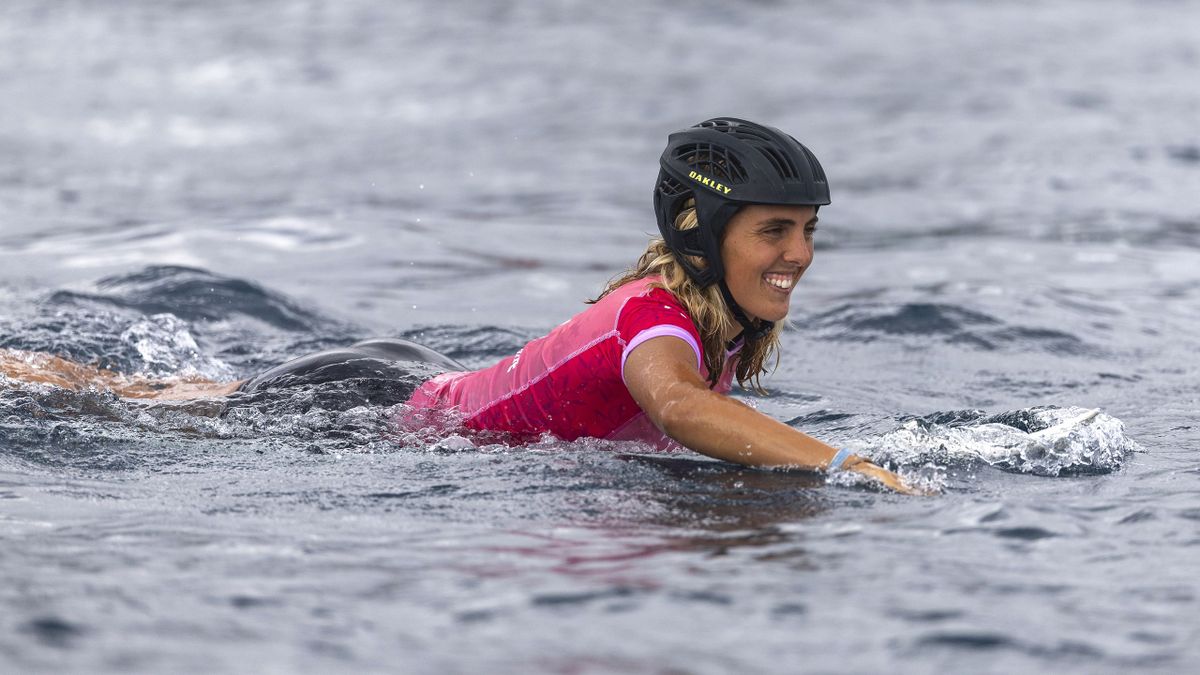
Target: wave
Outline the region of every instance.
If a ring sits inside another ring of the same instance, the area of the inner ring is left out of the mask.
[[[135,273],[106,277],[97,282],[98,293],[59,291],[51,295],[48,302],[53,305],[105,304],[139,311],[144,314],[168,313],[187,321],[214,321],[227,319],[235,315],[250,317],[280,329],[297,331],[310,330],[326,322],[325,318],[300,306],[286,298],[245,280],[222,276],[202,269],[179,266],[152,266]]]
[[[944,343],[987,351],[1010,349],[1025,351],[1036,349],[1060,354],[1079,355],[1092,352],[1096,349],[1077,336],[1054,328],[1012,324],[984,312],[948,303],[926,302],[910,302],[895,304],[876,302],[856,302],[842,304],[830,310],[807,317],[798,322],[824,339],[858,342],[905,338],[936,339]]]
[[[229,379],[293,355],[351,342],[362,330],[328,317],[251,282],[195,268],[176,266],[151,266],[137,272],[103,278],[86,290],[57,290],[45,295],[31,297],[0,321],[0,347],[47,353],[125,373],[159,376],[198,375],[215,379]]]

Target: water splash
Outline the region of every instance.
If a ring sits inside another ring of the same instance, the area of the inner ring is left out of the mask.
[[[898,428],[875,439],[861,441],[855,450],[880,462],[907,467],[919,466],[931,463],[941,466],[977,460],[1007,471],[1047,476],[1083,473],[1106,473],[1119,469],[1130,453],[1144,451],[1139,444],[1126,435],[1124,422],[1101,412],[1077,407],[1064,408],[1030,408],[963,423],[940,423],[923,419],[908,420]]]
[[[135,374],[157,377],[173,376],[180,377],[198,376],[217,381],[225,381],[235,379],[234,369],[220,360],[204,354],[189,329],[189,324],[169,312],[152,315],[134,322],[120,336],[123,343],[135,349],[141,358],[142,365]]]

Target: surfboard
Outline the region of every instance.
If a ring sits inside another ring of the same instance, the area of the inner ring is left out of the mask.
[[[1100,413],[1100,409],[1092,409],[1065,421],[1042,430],[1030,434],[1030,436],[1038,438],[1059,436],[1066,435],[1069,431],[1075,427],[1086,423],[1090,421]]]

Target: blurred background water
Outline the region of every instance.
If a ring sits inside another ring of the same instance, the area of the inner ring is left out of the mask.
[[[323,1],[54,3],[11,0],[0,11],[0,348],[46,351],[131,372],[236,379],[292,356],[374,335],[404,335],[482,367],[564,320],[638,255],[654,226],[649,197],[666,133],[714,115],[742,116],[785,128],[815,150],[830,177],[835,204],[822,210],[816,262],[795,295],[781,363],[764,398],[738,394],[769,414],[832,442],[853,446],[945,489],[938,497],[909,499],[802,473],[758,472],[628,445],[584,441],[509,448],[393,433],[386,408],[315,392],[214,418],[212,404],[147,404],[14,382],[0,383],[0,668],[15,671],[219,671],[874,672],[1185,672],[1200,663],[1200,511],[1195,344],[1200,335],[1200,133],[1197,129],[1200,3],[1179,0],[1033,3],[1012,1],[481,3]],[[1037,430],[1097,407],[1097,422],[1041,441]]]

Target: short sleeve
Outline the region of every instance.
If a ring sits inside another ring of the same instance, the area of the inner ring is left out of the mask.
[[[618,314],[616,329],[624,346],[621,355],[621,373],[623,381],[626,358],[632,350],[649,339],[665,336],[672,336],[685,341],[692,347],[696,358],[697,371],[701,370],[703,361],[698,330],[684,308],[672,294],[662,289],[654,289],[644,295],[629,298]]]

